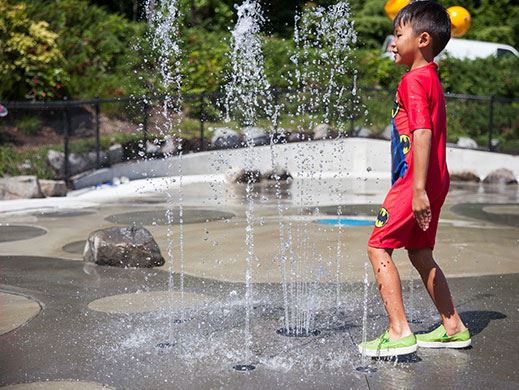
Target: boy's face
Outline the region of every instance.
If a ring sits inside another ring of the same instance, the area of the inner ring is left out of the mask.
[[[390,49],[395,56],[395,64],[411,66],[415,60],[417,52],[419,52],[419,36],[414,32],[410,23],[408,23],[403,25],[401,24],[395,28],[394,35],[394,39],[390,46]]]

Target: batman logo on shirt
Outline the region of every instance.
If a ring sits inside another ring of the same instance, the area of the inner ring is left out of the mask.
[[[375,227],[380,228],[384,226],[387,222],[389,219],[389,215],[388,210],[382,207],[379,211],[375,223]]]
[[[410,140],[409,136],[405,135],[400,135],[400,143],[402,150],[403,154],[405,155],[409,152],[410,148]]]

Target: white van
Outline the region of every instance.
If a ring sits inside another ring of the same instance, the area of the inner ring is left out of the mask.
[[[436,57],[436,60],[440,59],[446,55],[452,58],[461,59],[468,59],[485,58],[491,56],[503,57],[506,56],[514,56],[519,57],[519,53],[516,49],[509,45],[497,43],[464,39],[455,38],[451,38],[444,50]],[[393,39],[393,35],[388,35],[385,40],[383,46],[384,55],[393,58],[393,55],[390,50],[390,45]]]

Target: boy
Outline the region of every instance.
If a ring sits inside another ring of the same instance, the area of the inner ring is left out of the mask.
[[[442,6],[432,1],[417,1],[406,6],[399,12],[394,21],[395,37],[391,48],[395,56],[395,63],[408,66],[410,70],[403,77],[398,87],[392,113],[392,185],[378,214],[373,232],[368,243],[368,253],[375,275],[378,287],[389,318],[389,328],[378,339],[359,344],[359,350],[369,356],[394,356],[416,352],[417,346],[461,348],[469,346],[471,342],[470,335],[454,306],[446,279],[432,255],[441,206],[446,198],[450,182],[446,162],[446,116],[443,92],[437,73],[437,66],[433,61],[450,40],[451,26],[449,15]],[[399,274],[391,257],[394,249],[406,247],[411,262],[420,274],[426,288],[441,316],[442,325],[431,333],[414,336],[409,327],[403,305]]]

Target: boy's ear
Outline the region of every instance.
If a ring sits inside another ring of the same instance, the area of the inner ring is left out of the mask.
[[[432,39],[431,35],[427,32],[423,32],[419,35],[418,40],[418,47],[421,48],[425,48],[429,46],[432,46]]]

